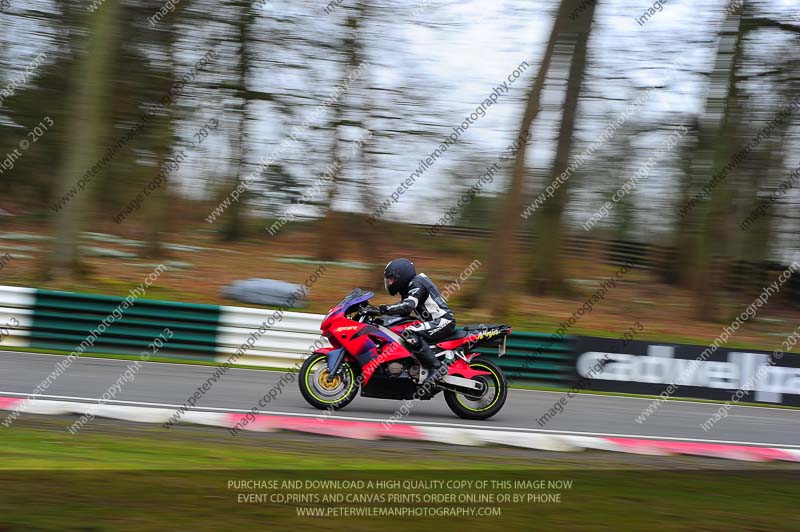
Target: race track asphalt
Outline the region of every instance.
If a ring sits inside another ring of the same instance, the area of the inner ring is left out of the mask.
[[[635,421],[652,399],[580,394],[568,399],[565,410],[541,426],[536,422],[566,393],[511,389],[504,409],[491,420],[473,422],[456,417],[448,408],[440,394],[431,401],[415,401],[410,414],[401,422],[437,426],[471,426],[493,429],[596,436],[619,436],[794,447],[800,448],[800,410],[739,406],[732,407],[728,415],[707,432],[700,427],[719,408],[719,404],[679,401],[668,401],[661,404],[656,413],[642,424]],[[125,383],[110,404],[126,404],[177,408],[183,404],[217,368],[209,366],[147,362],[136,373],[133,381]],[[49,386],[41,398],[89,402],[95,401],[118,380],[132,361],[91,358],[79,358]],[[283,372],[231,368],[198,402],[198,410],[249,411],[284,376]],[[55,367],[64,356],[0,351],[0,395],[27,396]],[[394,414],[402,402],[358,397],[349,406],[332,415],[348,419],[384,421]],[[296,380],[292,380],[277,398],[271,401],[261,413],[288,414],[302,416],[316,416],[321,413],[306,403],[300,394]]]

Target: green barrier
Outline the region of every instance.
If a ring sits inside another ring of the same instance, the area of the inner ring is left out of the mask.
[[[226,319],[227,340],[219,334],[222,323],[222,308],[215,305],[206,305],[128,298],[128,309],[122,305],[127,299],[122,297],[43,290],[36,290],[33,306],[33,318],[28,339],[30,348],[71,352],[83,344],[87,353],[138,355],[147,349],[151,342],[169,328],[173,333],[158,353],[159,357],[213,361],[223,351],[223,347],[230,348],[232,334],[244,342],[255,321],[246,326],[238,321],[245,319],[235,313]],[[556,338],[548,333],[512,332],[507,339],[506,354],[498,359],[496,347],[480,348],[480,352],[498,364],[504,371],[510,381],[558,387],[569,387],[574,371],[574,353],[571,338]],[[227,342],[228,346],[220,346],[220,341]],[[231,333],[232,326],[237,332]]]
[[[126,299],[121,297],[43,290],[36,290],[33,323],[30,336],[30,346],[35,348],[73,351],[89,338],[93,338],[92,345],[84,351],[91,353],[138,354],[147,349],[151,342],[169,328],[172,332],[172,337],[164,343],[163,352],[168,353],[187,353],[210,357],[215,354],[217,333],[220,321],[220,307],[215,305],[204,305],[128,298],[128,303],[133,303],[127,309],[122,306]]]
[[[551,334],[520,332],[512,332],[507,339],[505,356],[499,357],[497,347],[477,349],[501,367],[510,382],[517,382],[558,387],[568,387],[571,382],[574,371],[574,353],[571,343],[572,337],[556,338]]]

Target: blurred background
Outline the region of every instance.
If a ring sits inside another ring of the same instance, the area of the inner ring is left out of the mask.
[[[616,336],[640,321],[648,338],[708,342],[800,255],[800,99],[800,8],[795,1],[670,0],[664,3],[627,0],[499,1],[409,1],[3,0],[0,15],[0,284],[121,295],[137,284],[160,262],[169,267],[147,296],[180,301],[233,304],[221,291],[237,279],[263,278],[302,283],[322,264],[327,267],[302,310],[323,313],[355,286],[381,290],[383,265],[397,256],[411,257],[448,295],[460,323],[501,319],[527,330],[554,330],[611,278],[616,283],[571,332]],[[794,277],[756,318],[743,326],[734,343],[770,349],[785,336],[786,324],[800,322],[800,284]]]
[[[0,422],[0,464],[0,530],[224,530],[259,523],[275,530],[389,530],[390,520],[299,520],[290,500],[251,505],[232,481],[358,478],[368,473],[379,479],[556,479],[570,483],[562,504],[503,507],[504,529],[530,529],[531,519],[552,530],[658,530],[662,532],[705,530],[798,530],[797,435],[798,357],[767,357],[800,335],[800,1],[780,0],[0,0]],[[318,319],[355,287],[376,291],[374,304],[389,303],[381,275],[387,261],[408,256],[437,284],[461,324],[503,322],[514,326],[503,368],[515,386],[502,413],[485,424],[456,418],[438,401],[376,405],[367,398],[331,420],[306,404],[291,373],[317,340]],[[299,287],[304,297],[286,321],[255,344],[254,327],[274,326],[276,313],[229,307],[276,307]],[[395,420],[399,411],[418,435],[378,440],[369,427]],[[437,530],[498,529],[500,522],[478,517],[433,520]],[[220,428],[258,412],[260,421],[235,438]],[[617,353],[607,378],[584,362]],[[214,306],[138,301],[120,324],[125,296]],[[768,286],[776,287],[753,317],[743,313]],[[419,527],[419,516],[391,520],[405,530]],[[257,298],[273,288],[272,302]]]

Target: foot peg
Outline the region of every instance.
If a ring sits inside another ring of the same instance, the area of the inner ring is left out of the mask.
[[[448,371],[446,365],[441,365],[435,368],[423,368],[426,374],[420,385],[424,392],[424,396],[431,396],[438,388],[438,383],[447,375]]]

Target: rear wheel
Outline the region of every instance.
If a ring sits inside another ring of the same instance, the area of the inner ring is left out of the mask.
[[[472,379],[483,383],[483,391],[478,394],[467,394],[450,390],[444,390],[445,399],[449,407],[455,414],[464,419],[483,420],[492,417],[502,409],[506,400],[508,391],[508,384],[500,368],[493,362],[486,360],[480,360],[470,363],[470,367],[475,370],[488,372],[488,375],[478,375]]]
[[[344,361],[338,375],[329,378],[327,363],[327,358],[325,354],[317,353],[306,359],[301,367],[299,374],[299,385],[301,393],[305,400],[317,409],[326,410],[330,409],[337,410],[347,405],[356,397],[359,387],[356,381],[355,371],[348,362]]]

